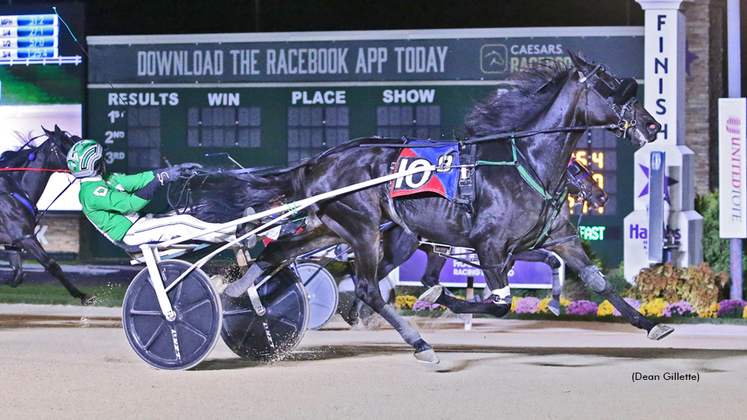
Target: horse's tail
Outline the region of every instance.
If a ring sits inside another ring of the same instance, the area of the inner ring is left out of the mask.
[[[260,176],[249,174],[226,174],[210,175],[201,181],[192,180],[192,186],[195,190],[196,201],[189,213],[202,221],[221,223],[241,218],[248,207],[252,207],[257,211],[268,208],[274,203],[285,202],[302,198],[302,191],[301,187],[304,167],[302,166],[286,172],[281,172],[270,175]]]

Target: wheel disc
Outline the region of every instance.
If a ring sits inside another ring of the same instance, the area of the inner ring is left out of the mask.
[[[217,293],[203,270],[195,269],[167,294],[177,318],[173,321],[168,321],[162,313],[154,290],[150,282],[150,276],[146,267],[137,275],[129,286],[123,302],[123,325],[128,341],[140,358],[158,369],[177,370],[188,369],[197,365],[207,356],[216,344],[222,322],[222,314],[221,303]],[[177,260],[168,260],[157,263],[166,288],[191,266],[188,262]]]
[[[255,312],[247,293],[238,298],[231,298],[224,294],[221,298],[223,306],[223,324],[221,332],[224,341],[231,350],[241,357],[256,360],[278,360],[292,351],[301,340],[307,327],[309,316],[309,304],[306,292],[298,276],[287,268],[283,268],[257,290],[266,313],[260,316]]]
[[[338,304],[338,291],[336,282],[333,276],[324,268],[315,263],[307,262],[296,265],[296,271],[303,282],[309,299],[310,308],[308,329],[317,330],[323,327],[330,320],[337,310]]]

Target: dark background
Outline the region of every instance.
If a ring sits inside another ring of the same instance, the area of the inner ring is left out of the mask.
[[[633,0],[374,0],[361,1],[353,0],[83,0],[86,10],[86,35],[131,35],[267,32],[415,29],[516,27],[567,26],[643,26],[644,14],[640,6]],[[747,79],[747,31],[744,27],[747,20],[747,0],[740,0],[742,22],[742,80]],[[0,4],[18,5],[32,4],[60,4],[65,2],[47,0],[0,0]]]

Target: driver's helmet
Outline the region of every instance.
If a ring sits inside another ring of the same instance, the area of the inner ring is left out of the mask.
[[[83,140],[74,144],[69,151],[67,155],[67,165],[73,175],[77,178],[83,178],[92,176],[97,174],[97,164],[102,158],[103,149],[100,144],[93,140]]]

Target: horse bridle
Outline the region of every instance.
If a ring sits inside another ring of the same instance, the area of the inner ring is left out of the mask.
[[[581,181],[587,177],[591,176],[591,172],[582,164],[575,159],[572,159],[569,164],[567,169],[568,177],[568,182],[575,186],[579,190],[578,197],[579,201],[585,201],[591,196],[589,188],[588,190]]]
[[[612,76],[612,85],[600,77],[599,73],[603,73],[609,75],[602,64],[597,64],[586,76],[579,68],[579,82],[583,84],[587,91],[592,91],[596,93],[602,98],[607,101],[618,118],[618,122],[615,128],[615,135],[618,137],[627,137],[629,130],[635,128],[637,124],[635,105],[637,102],[637,97],[638,83],[632,78],[628,78],[618,79]]]

